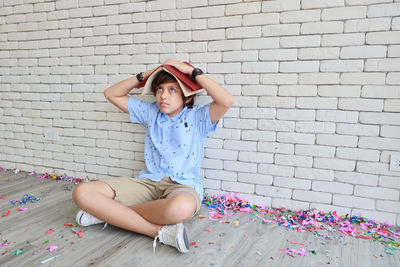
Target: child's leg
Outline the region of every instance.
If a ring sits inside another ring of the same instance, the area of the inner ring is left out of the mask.
[[[185,221],[189,219],[193,216],[197,209],[197,204],[196,200],[193,195],[187,192],[183,191],[178,191],[170,194],[164,199],[157,200],[148,202],[130,207],[133,210],[139,214],[145,219],[155,224],[159,224],[163,225],[168,224],[174,224]]]
[[[93,182],[83,183],[77,186],[73,192],[73,198],[78,207],[99,219],[118,227],[153,237],[157,236],[159,230],[161,229],[162,225],[152,223],[145,219],[134,210],[114,200],[115,194],[109,185],[100,181],[91,181]]]

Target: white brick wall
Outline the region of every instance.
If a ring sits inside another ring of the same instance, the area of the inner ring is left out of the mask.
[[[284,0],[262,1],[226,0],[163,0],[129,3],[125,1],[63,1],[0,1],[0,166],[47,173],[54,169],[64,173],[102,179],[109,176],[134,176],[143,168],[144,128],[130,123],[128,117],[105,100],[102,93],[108,86],[147,68],[153,67],[172,56],[199,66],[229,90],[235,97],[235,104],[206,142],[202,171],[206,193],[236,191],[253,201],[276,207],[334,209],[341,213],[349,213],[400,225],[400,172],[388,170],[390,154],[400,152],[400,3],[396,0]],[[43,129],[57,129],[60,135],[60,141],[43,141]],[[210,97],[200,96],[197,103],[209,103]]]

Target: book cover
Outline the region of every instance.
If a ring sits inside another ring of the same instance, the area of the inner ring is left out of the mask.
[[[159,72],[164,70],[174,76],[182,90],[184,95],[187,97],[206,90],[201,88],[198,84],[192,81],[189,76],[181,72],[177,69],[171,65],[163,64],[156,68],[148,77],[138,84],[137,88],[144,87],[142,94],[147,94],[151,93],[151,84],[155,77]],[[183,62],[187,64],[191,66],[188,62]]]

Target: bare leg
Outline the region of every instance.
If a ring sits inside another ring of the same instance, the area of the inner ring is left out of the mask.
[[[99,219],[106,222],[121,228],[143,234],[154,238],[158,233],[162,226],[151,223],[145,219],[135,211],[114,200],[114,191],[106,183],[99,181],[95,181],[87,183],[83,183],[76,187],[73,193],[73,198],[78,207]]]
[[[169,194],[166,199],[157,200],[130,207],[128,207],[114,200],[115,194],[111,187],[105,183],[100,181],[92,181],[94,182],[84,183],[76,187],[73,193],[73,198],[78,207],[99,219],[118,227],[132,231],[152,237],[156,236],[163,225],[170,224],[175,224],[187,220],[192,216],[196,209],[196,202],[193,196],[183,191]]]
[[[157,224],[174,224],[185,221],[193,216],[197,206],[195,198],[189,193],[182,191],[177,191],[179,192],[174,192],[168,195],[167,198],[144,203],[130,207],[131,209],[135,211],[148,221]]]

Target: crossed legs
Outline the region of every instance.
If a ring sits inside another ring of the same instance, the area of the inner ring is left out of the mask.
[[[118,227],[152,237],[156,237],[159,231],[164,225],[182,222],[192,217],[196,209],[196,201],[190,193],[183,191],[177,191],[170,194],[164,199],[156,200],[137,205],[130,207],[124,205],[118,201],[114,200],[115,196],[114,190],[106,183],[99,181],[91,181],[93,182],[83,183],[77,186],[73,192],[73,198],[78,207],[99,219],[103,221]]]

